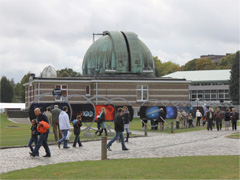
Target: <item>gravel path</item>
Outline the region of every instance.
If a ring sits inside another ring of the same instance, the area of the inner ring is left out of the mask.
[[[148,137],[130,138],[128,143],[125,144],[129,149],[129,151],[121,151],[121,143],[115,142],[111,147],[112,151],[108,151],[108,158],[111,159],[145,158],[158,157],[167,157],[190,156],[224,155],[240,155],[240,140],[227,138],[225,136],[233,133],[233,131],[216,131],[215,129],[212,131],[205,131],[207,130],[174,134],[154,133],[148,133]],[[51,145],[50,148],[52,156],[51,158],[44,158],[41,156],[45,155],[44,148],[41,146],[40,152],[40,156],[34,158],[29,156],[29,148],[21,148],[1,149],[0,152],[1,173],[7,172],[20,169],[24,169],[37,166],[67,162],[91,160],[101,160],[101,141],[93,141],[91,142],[83,142],[83,147],[72,148],[68,149],[60,149],[55,145]],[[132,133],[137,134],[137,131]],[[73,144],[69,144],[70,147]]]

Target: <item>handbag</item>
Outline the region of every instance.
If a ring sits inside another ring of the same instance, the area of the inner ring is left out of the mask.
[[[65,140],[69,140],[71,136],[72,132],[70,131],[68,131],[67,135]]]

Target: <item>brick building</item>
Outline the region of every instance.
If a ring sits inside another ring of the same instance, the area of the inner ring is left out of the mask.
[[[140,107],[144,102],[147,103],[152,100],[169,101],[171,106],[171,101],[189,101],[189,85],[190,81],[186,81],[186,79],[170,78],[159,78],[155,77],[155,70],[154,63],[151,52],[147,47],[138,37],[135,33],[127,32],[104,31],[102,37],[95,41],[89,48],[85,55],[82,67],[83,71],[83,77],[57,77],[56,71],[53,67],[49,66],[44,69],[39,78],[32,74],[30,77],[29,82],[24,84],[25,88],[25,102],[26,108],[30,107],[31,103],[35,102],[39,103],[46,102],[61,102],[67,100],[71,104],[82,104],[87,102],[86,97],[91,100],[94,104],[103,104],[107,103],[117,105],[126,105],[127,102],[134,108],[134,116],[137,116]],[[58,98],[54,98],[51,93],[56,88],[62,89],[62,97]],[[121,98],[125,99],[127,101],[123,101]],[[112,101],[107,100],[112,99]]]

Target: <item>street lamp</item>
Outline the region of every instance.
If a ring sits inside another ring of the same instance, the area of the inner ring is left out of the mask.
[[[196,98],[197,104],[197,108],[198,106],[198,104],[199,98]]]

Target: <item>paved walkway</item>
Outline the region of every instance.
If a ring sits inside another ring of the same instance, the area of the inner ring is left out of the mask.
[[[183,133],[174,134],[152,133],[148,133],[149,137],[130,138],[128,143],[125,145],[131,150],[127,151],[121,151],[121,143],[116,142],[111,146],[112,151],[108,151],[108,159],[144,158],[159,157],[195,156],[212,155],[240,155],[240,145],[239,147],[240,139],[235,139],[225,138],[225,136],[233,133],[233,131],[218,131],[214,130],[210,132],[205,130],[203,131],[199,131]],[[83,147],[80,148],[60,149],[55,145],[49,146],[53,157],[49,158],[43,158],[42,155],[46,155],[42,146],[40,152],[40,156],[34,158],[29,156],[29,148],[20,148],[4,149],[0,150],[0,157],[1,169],[0,173],[3,173],[20,169],[24,169],[41,165],[53,164],[67,162],[91,160],[101,160],[101,141],[93,141],[91,142],[83,142]],[[132,132],[135,134],[138,132]]]

